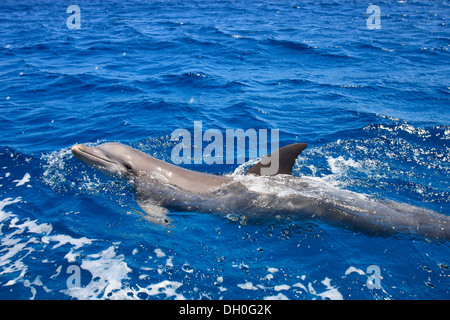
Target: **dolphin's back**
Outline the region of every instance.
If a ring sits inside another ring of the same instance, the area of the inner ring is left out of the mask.
[[[139,176],[139,179],[145,179],[146,177],[153,178],[148,176],[147,172],[154,172],[162,176],[169,184],[177,187],[192,193],[205,193],[210,192],[215,189],[232,180],[230,177],[213,175],[208,173],[198,172],[179,167],[161,160],[148,156],[152,160],[147,163],[151,168]]]

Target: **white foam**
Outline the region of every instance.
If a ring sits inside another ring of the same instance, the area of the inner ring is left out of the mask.
[[[58,184],[64,183],[66,180],[66,176],[68,171],[66,167],[66,160],[72,155],[71,148],[66,148],[61,150],[53,152],[49,154],[42,155],[41,159],[47,162],[44,165],[45,170],[42,176],[44,181],[48,186],[54,187]]]
[[[82,261],[81,268],[89,271],[92,275],[92,280],[84,287],[77,287],[69,288],[63,292],[72,297],[79,299],[127,299],[126,291],[122,290],[122,281],[128,278],[128,273],[132,271],[124,261],[124,256],[116,254],[114,246],[112,246],[97,254],[92,254],[88,256]]]
[[[292,287],[297,287],[302,289],[306,292],[308,292],[308,289],[301,283],[299,282],[294,284],[293,283]]]
[[[28,243],[18,243],[8,247],[8,249],[4,255],[2,256],[0,256],[0,266],[4,265],[7,263],[11,262],[10,259],[25,248],[27,244]],[[2,240],[2,245],[8,245],[8,243],[3,241]]]
[[[275,291],[288,290],[292,287],[291,286],[284,284],[276,286],[274,288]]]
[[[317,294],[319,296],[323,299],[338,300],[343,300],[343,296],[342,295],[338,290],[338,289],[332,286],[331,285],[331,279],[330,279],[326,277],[322,282],[322,284],[324,284],[326,286],[327,290],[321,293]]]
[[[299,191],[295,189],[290,187],[285,183],[286,179],[290,179],[290,177],[282,176],[267,177],[265,176],[254,176],[250,175],[246,176],[239,175],[235,175],[233,180],[237,181],[246,186],[247,189],[254,192],[262,194],[276,195],[279,197],[288,197],[299,193]]]
[[[243,284],[237,284],[238,287],[245,290],[257,290],[259,289],[255,286],[254,286],[252,282],[246,282]]]
[[[273,273],[275,273],[279,271],[279,269],[270,267],[268,267],[268,272]]]
[[[129,273],[132,273],[132,269],[127,266],[124,255],[115,253],[117,249],[114,245],[99,253],[89,255],[82,260],[81,268],[88,271],[92,274],[92,279],[89,284],[83,287],[72,288],[62,291],[66,294],[77,299],[139,299],[141,293],[150,296],[155,296],[163,298],[173,298],[177,300],[185,300],[185,296],[175,291],[183,285],[181,282],[166,280],[143,287],[137,284],[131,288],[125,281],[129,279]],[[166,266],[174,265],[171,257],[167,259]],[[140,275],[139,280],[146,280],[151,276],[147,275]],[[152,268],[143,267],[142,270],[150,271],[155,270]],[[162,251],[156,248],[155,253],[161,255]]]
[[[310,294],[317,295],[317,293],[312,285],[312,284],[310,281],[308,284],[308,290]]]
[[[280,293],[278,295],[272,296],[268,296],[264,297],[264,300],[289,300],[284,294]]]
[[[11,204],[17,203],[22,201],[22,199],[23,198],[19,197],[14,199],[10,198],[7,198],[3,200],[0,201],[0,222],[1,222],[11,216],[11,212],[6,212],[2,210],[7,206]]]
[[[13,183],[17,183],[16,185],[17,187],[20,186],[24,185],[29,182],[31,177],[29,173],[25,173],[24,177],[22,179],[18,180],[13,180]]]
[[[57,243],[48,249],[52,250],[66,244],[71,244],[70,252],[64,256],[70,262],[76,261],[80,255],[76,250],[86,245],[90,245],[94,240],[88,239],[84,237],[78,239],[62,234],[52,234],[53,230],[52,224],[48,223],[41,223],[37,220],[32,220],[29,218],[22,219],[19,215],[13,214],[4,210],[5,207],[15,203],[22,202],[22,197],[16,198],[7,198],[0,201],[0,217],[1,227],[7,224],[7,228],[2,228],[5,232],[1,234],[0,241],[0,277],[8,277],[8,280],[3,286],[11,286],[20,283],[25,287],[29,289],[31,293],[31,299],[36,298],[38,293],[37,286],[47,292],[50,291],[42,282],[39,276],[32,280],[25,276],[28,272],[27,257],[32,256],[34,251],[40,252],[47,250],[48,244]],[[61,266],[59,266],[56,275],[52,276],[54,279],[61,271]],[[46,259],[39,262],[45,264],[50,262]],[[22,182],[28,179],[26,174]]]
[[[37,237],[22,238],[17,236],[27,231],[31,234],[51,233],[52,228],[50,224],[38,224],[36,220],[32,221],[28,218],[23,222],[15,215],[10,212],[2,211],[5,207],[11,204],[21,202],[23,198],[19,197],[14,199],[7,198],[0,201],[0,221],[4,224],[10,219],[7,233],[3,234],[0,240],[0,276],[10,275],[15,275],[15,277],[7,281],[3,286],[10,286],[22,281],[25,286],[30,288],[33,298],[35,295],[35,289],[31,287],[32,284],[39,283],[39,281],[31,283],[23,278],[27,272],[28,267],[23,261],[26,257],[36,250],[29,244],[39,244],[40,242]]]
[[[169,257],[166,261],[166,267],[172,268],[174,266],[173,263],[172,257]]]
[[[61,274],[62,266],[60,266],[56,269],[56,273],[54,275],[50,276],[50,279],[54,279],[59,276],[60,272]]]
[[[346,160],[341,156],[335,158],[331,156],[328,156],[327,159],[328,164],[333,174],[341,174],[346,172],[348,168],[349,167],[356,168],[360,168],[361,166],[359,163],[350,158],[350,159]]]
[[[155,296],[163,294],[168,298],[174,297],[175,300],[186,300],[184,296],[183,295],[176,292],[177,289],[182,286],[181,282],[165,280],[164,281],[154,284],[150,285],[146,288],[142,288],[138,286],[140,290],[139,291],[139,292],[143,292],[149,295],[150,296]]]
[[[158,248],[154,250],[155,253],[158,258],[161,258],[166,256],[165,253],[160,249]]]
[[[354,272],[358,273],[360,275],[365,275],[365,272],[363,270],[355,268],[355,267],[352,266],[348,268],[345,272],[345,276]]]
[[[11,227],[16,227],[22,230],[28,229],[28,232],[39,234],[49,234],[52,230],[52,225],[49,223],[44,223],[40,224],[35,220],[31,220],[27,218],[22,224],[18,225],[16,225],[17,222],[15,221],[11,223]]]
[[[85,245],[91,245],[93,240],[89,239],[85,237],[84,237],[77,239],[71,237],[67,235],[64,235],[60,235],[45,236],[41,238],[43,243],[58,242],[58,243],[53,246],[53,249],[57,248],[68,243],[74,245],[74,249],[78,249]]]
[[[264,280],[269,280],[269,281],[274,278],[273,274],[270,273],[268,274],[264,277]]]
[[[78,253],[73,252],[72,248],[71,251],[64,256],[64,258],[68,260],[69,263],[74,262],[80,257],[80,254]]]

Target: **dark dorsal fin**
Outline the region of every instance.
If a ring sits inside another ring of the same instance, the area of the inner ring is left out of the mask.
[[[305,143],[296,143],[281,148],[275,151],[260,161],[255,165],[250,168],[245,174],[254,174],[259,176],[263,175],[292,174],[292,169],[296,159],[300,154],[308,145]],[[275,162],[273,162],[275,165],[272,164],[272,160],[276,160],[278,156],[278,169]],[[261,174],[261,168],[265,168],[266,173],[262,172]]]

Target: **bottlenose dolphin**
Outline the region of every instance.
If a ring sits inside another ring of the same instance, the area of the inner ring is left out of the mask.
[[[291,144],[275,151],[254,165],[243,175],[225,175],[221,176],[185,169],[155,158],[140,151],[119,143],[106,143],[93,147],[78,145],[72,146],[72,151],[76,158],[109,175],[116,176],[125,180],[133,186],[136,192],[138,203],[147,214],[148,219],[159,224],[168,224],[170,220],[167,216],[168,208],[186,211],[211,212],[243,215],[247,218],[278,217],[284,216],[323,220],[345,226],[374,233],[402,233],[415,234],[432,238],[450,238],[450,217],[433,211],[391,201],[379,201],[365,195],[345,190],[329,185],[324,186],[323,181],[313,177],[292,177],[292,169],[296,159],[308,145],[304,143]],[[278,164],[270,176],[264,176],[264,168],[269,167],[274,160]]]

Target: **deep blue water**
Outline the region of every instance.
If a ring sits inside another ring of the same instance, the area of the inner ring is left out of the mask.
[[[353,231],[321,221],[266,220],[250,224],[215,214],[171,211],[172,228],[158,227],[146,221],[130,188],[87,167],[71,155],[70,148],[73,144],[118,141],[131,145],[169,162],[174,142],[169,141],[171,132],[181,127],[192,131],[194,121],[201,121],[205,129],[280,129],[280,146],[301,141],[310,144],[296,162],[294,174],[314,177],[339,188],[430,209],[449,216],[450,212],[450,27],[450,4],[445,1],[375,1],[381,10],[380,29],[370,30],[366,23],[369,1],[181,1],[3,1],[0,6],[0,299],[356,299],[450,299],[450,253],[448,240],[431,240],[402,235],[382,236]],[[239,165],[208,165],[204,163],[187,167],[216,174],[232,174]],[[81,28],[70,30],[66,25],[68,5],[80,6]],[[367,281],[371,264],[380,267],[380,288],[369,289]],[[72,289],[67,285],[73,266],[79,270],[81,283]]]

